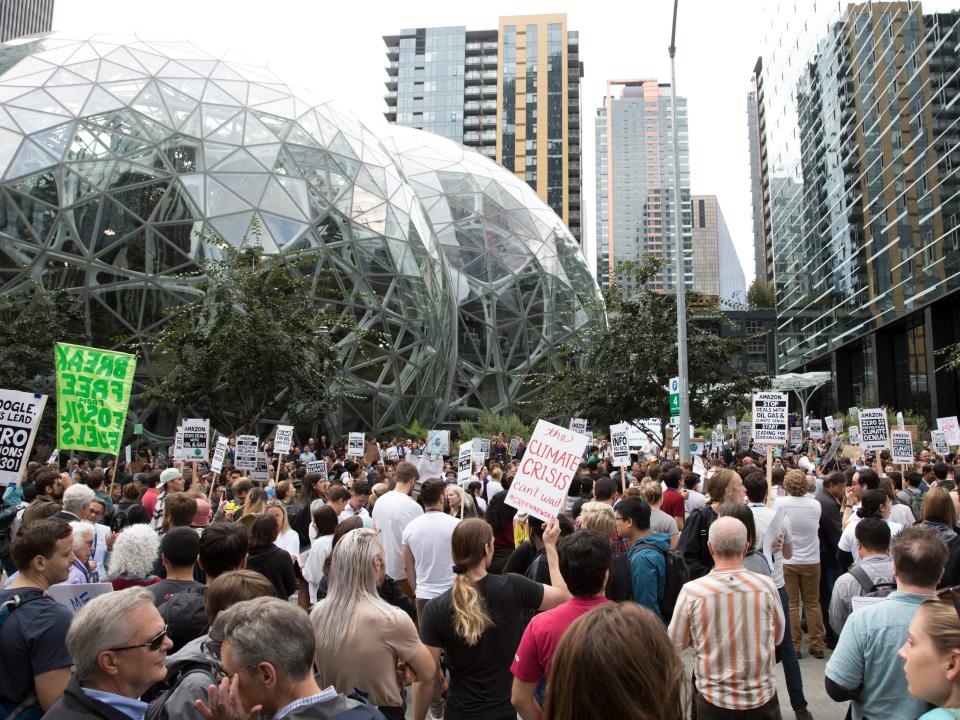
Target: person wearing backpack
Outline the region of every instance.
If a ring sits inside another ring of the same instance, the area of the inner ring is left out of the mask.
[[[663,621],[664,616],[661,606],[663,600],[666,583],[666,566],[665,553],[670,550],[671,538],[669,533],[651,531],[650,526],[651,509],[640,497],[631,496],[623,499],[615,508],[615,514],[618,534],[628,542],[628,557],[630,565],[634,600],[652,611]]]
[[[831,626],[839,634],[852,611],[852,598],[858,596],[882,597],[896,589],[892,560],[889,555],[889,547],[891,536],[889,525],[882,518],[870,517],[862,520],[855,526],[855,535],[860,562],[839,578],[835,584],[829,607],[829,619]]]

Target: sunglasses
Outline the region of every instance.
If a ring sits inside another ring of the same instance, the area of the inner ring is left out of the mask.
[[[149,651],[153,652],[157,651],[162,647],[163,643],[167,636],[167,626],[165,625],[162,631],[155,637],[144,643],[116,648],[110,648],[109,651],[116,652],[146,647]]]

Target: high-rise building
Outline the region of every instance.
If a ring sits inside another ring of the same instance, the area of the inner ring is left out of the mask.
[[[646,254],[664,260],[663,269],[650,281],[654,290],[669,291],[675,288],[674,269],[675,235],[674,148],[672,129],[670,86],[652,79],[608,80],[603,106],[597,109],[595,126],[596,154],[597,278],[601,287],[608,287],[614,279],[623,293],[630,294],[634,291],[632,278],[618,270],[624,262],[641,262]],[[684,248],[684,279],[687,289],[694,289],[693,254],[691,231],[689,161],[686,99],[677,97],[677,114],[680,175],[682,236]]]
[[[0,0],[0,42],[6,42],[17,38],[51,31],[54,7],[54,0]]]
[[[745,278],[742,267],[716,196],[710,195],[692,195],[693,216],[692,237],[693,271],[694,278],[693,287],[698,293],[718,298],[722,310],[743,305],[746,301]]]
[[[496,30],[467,31],[463,26],[407,29],[383,38],[387,47],[386,120],[402,125],[428,130],[471,147],[496,160],[526,182],[562,219],[577,239],[581,240],[581,201],[580,84],[584,65],[579,59],[579,33],[568,30],[565,14],[500,17]]]
[[[758,74],[765,95],[756,97],[765,114],[763,187],[769,187],[769,202],[762,207],[773,255],[773,276],[778,310],[777,363],[780,372],[820,370],[833,371],[833,388],[821,393],[826,409],[885,406],[935,417],[960,413],[960,375],[938,370],[940,349],[960,340],[960,138],[960,61],[955,51],[960,39],[960,12],[925,14],[920,2],[849,3],[798,6],[783,2],[772,8],[770,34]]]
[[[751,181],[751,192],[753,216],[754,266],[755,277],[761,288],[767,289],[773,282],[773,256],[770,241],[769,229],[765,224],[765,207],[769,202],[769,175],[767,167],[766,127],[762,75],[762,60],[758,58],[751,79],[752,89],[747,99],[748,139]]]

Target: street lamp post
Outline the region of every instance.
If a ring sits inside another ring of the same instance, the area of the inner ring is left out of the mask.
[[[671,107],[673,148],[675,227],[675,276],[677,320],[678,369],[680,404],[678,424],[680,462],[689,461],[690,451],[689,422],[689,403],[685,282],[682,222],[679,151],[680,153],[676,104],[675,45],[678,0],[674,0],[671,39],[669,49],[671,72]]]

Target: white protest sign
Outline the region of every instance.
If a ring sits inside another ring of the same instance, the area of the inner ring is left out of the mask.
[[[289,425],[277,425],[275,433],[273,451],[276,454],[287,455],[290,451],[293,439],[293,426]]]
[[[234,465],[237,469],[250,471],[255,470],[258,441],[257,435],[238,435],[236,444]]]
[[[913,446],[911,434],[907,431],[892,431],[890,435],[892,448],[892,462],[895,464],[912,464],[914,460]]]
[[[350,432],[348,435],[348,442],[347,453],[348,457],[362,457],[364,453],[364,434],[361,432]]]
[[[849,437],[851,445],[860,446],[861,444],[861,440],[859,426],[855,425],[851,425],[848,430]]]
[[[752,429],[754,441],[767,444],[780,445],[786,444],[788,440],[788,398],[786,393],[772,392],[758,392],[753,395],[753,422]]]
[[[946,433],[943,431],[931,431],[931,440],[933,444],[934,453],[942,457],[947,455],[950,451]]]
[[[458,451],[457,474],[457,479],[458,483],[462,484],[470,480],[472,472],[472,451],[473,441],[461,443]]]
[[[638,426],[638,431],[646,435],[650,435],[655,443],[662,447],[664,440],[662,422],[660,418],[650,418],[646,419],[635,420],[633,424]],[[641,437],[641,443],[636,447],[644,447],[644,441]]]
[[[834,459],[837,453],[840,449],[842,445],[842,437],[837,436],[832,439],[831,444],[824,456],[821,462],[821,466]]]
[[[46,464],[54,464],[58,462],[59,454],[59,449],[54,449],[49,458]]]
[[[443,459],[431,460],[425,456],[418,456],[409,460],[418,468],[419,478],[418,482],[421,483],[425,480],[433,478],[443,478]]]
[[[450,433],[448,430],[428,430],[427,454],[434,457],[447,456],[450,452],[449,447]]]
[[[691,456],[700,456],[706,449],[706,444],[704,440],[700,439],[691,440],[689,447]]]
[[[937,418],[937,427],[938,431],[944,432],[946,436],[949,445],[960,445],[960,425],[956,416]]]
[[[858,407],[855,406],[848,408],[848,419],[851,424],[857,423],[859,418],[859,412]]]
[[[889,447],[889,431],[886,413],[884,409],[862,409],[859,414],[860,420],[860,427],[861,445],[864,450],[882,450]]]
[[[617,467],[626,467],[630,464],[629,460],[628,431],[626,423],[618,423],[620,424],[610,426],[610,436],[613,461],[613,465]]]
[[[834,430],[834,419],[832,415],[829,415],[824,418],[824,423],[827,431],[831,431]]]
[[[625,423],[627,428],[627,433],[628,447],[632,449],[637,449],[641,447],[644,439],[640,429],[635,423]]]
[[[225,436],[221,436],[217,439],[211,463],[211,472],[218,474],[222,472],[224,460],[229,446],[228,440]]]
[[[587,431],[587,419],[583,418],[571,418],[569,426],[571,430],[580,434],[586,435]]]
[[[803,444],[803,432],[801,426],[792,426],[789,428],[790,440],[790,446],[797,448]]]
[[[175,439],[173,449],[173,461],[182,461],[184,452],[183,441],[183,430],[181,426],[177,426],[175,433]]]
[[[265,453],[257,452],[255,458],[255,467],[251,474],[251,479],[265,484],[269,481],[269,464],[268,455]]]
[[[182,461],[207,461],[209,448],[208,442],[209,428],[209,421],[204,419],[185,419],[182,428]]]
[[[519,447],[519,440],[516,438],[512,438],[509,445],[509,452],[511,459],[515,456]]]
[[[675,428],[674,433],[672,440],[672,447],[679,448],[679,432]],[[695,434],[693,425],[692,424],[688,426],[688,437],[690,438],[694,437]]]
[[[317,474],[321,475],[324,479],[328,479],[328,474],[326,462],[325,460],[317,460],[315,461],[310,461],[306,463],[306,470],[308,475],[313,475]]]
[[[54,600],[70,609],[74,614],[86,604],[96,597],[112,592],[112,585],[106,581],[105,583],[56,584],[49,587],[46,593]]]
[[[843,433],[844,427],[843,420],[839,419],[840,418],[835,418],[833,424],[833,428],[835,433],[839,434]]]
[[[395,461],[399,460],[399,452],[397,447],[393,445],[386,448],[385,455],[387,459]]]
[[[47,396],[40,394],[27,393],[11,390],[0,390],[0,485],[19,484],[29,460],[38,425],[46,404]]]
[[[732,431],[737,429],[737,420],[735,416],[727,416],[727,425],[728,429],[732,430]]]
[[[905,431],[904,420],[904,416],[902,412],[896,412],[896,420],[898,428],[898,431]]]
[[[132,461],[132,449],[130,445],[126,445],[125,448],[125,461],[126,465],[130,465]]]
[[[705,479],[706,471],[705,465],[701,456],[695,455],[693,459],[693,473],[697,474],[700,478]]]
[[[816,439],[818,440],[823,438],[823,430],[822,421],[817,418],[811,418],[808,423],[808,431],[810,439]]]
[[[482,455],[485,461],[490,455],[490,440],[484,438],[479,441],[479,450],[478,454]]]
[[[505,501],[508,505],[546,521],[551,520],[563,511],[570,483],[577,471],[588,441],[587,437],[543,420],[538,421]],[[625,429],[622,442],[626,442]]]
[[[752,426],[750,422],[743,421],[739,423],[738,430],[738,439],[740,446],[744,449],[749,446],[751,439]]]

